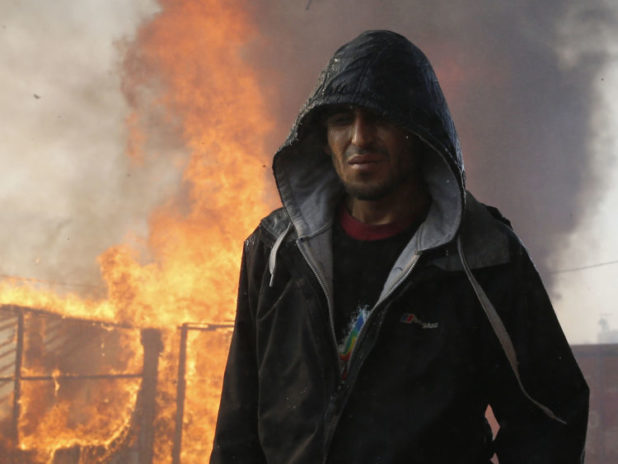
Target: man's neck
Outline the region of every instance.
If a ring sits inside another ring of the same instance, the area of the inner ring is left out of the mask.
[[[348,195],[345,199],[346,208],[351,215],[358,220],[366,224],[376,225],[403,222],[410,222],[426,214],[431,200],[426,188],[415,188],[396,192],[393,194],[377,200],[362,200]]]

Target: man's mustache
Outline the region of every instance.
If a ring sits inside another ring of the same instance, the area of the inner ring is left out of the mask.
[[[388,156],[388,152],[385,148],[376,146],[360,147],[354,145],[350,145],[344,152],[344,156],[346,160],[353,156],[358,155],[373,155],[378,154],[386,157]]]

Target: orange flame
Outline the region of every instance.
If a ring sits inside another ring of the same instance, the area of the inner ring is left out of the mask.
[[[67,316],[127,323],[137,327],[175,328],[185,322],[229,320],[233,317],[242,241],[272,205],[266,202],[265,140],[273,124],[266,111],[256,71],[242,58],[246,48],[257,35],[257,30],[239,3],[210,0],[160,0],[162,10],[138,31],[137,39],[128,46],[125,62],[124,91],[133,110],[127,119],[129,138],[126,152],[137,163],[144,163],[156,156],[147,143],[154,135],[149,123],[155,113],[178,132],[188,153],[183,169],[183,191],[151,214],[148,243],[152,261],[143,264],[138,253],[127,244],[110,248],[99,257],[100,269],[107,288],[107,298],[103,300],[87,299],[72,294],[60,295],[7,280],[0,283],[0,303],[43,308]],[[47,386],[56,403],[51,407],[42,405],[36,388],[24,388],[22,414],[25,420],[20,448],[49,450],[73,443],[109,443],[127,424],[131,413],[94,401],[81,418],[71,418],[79,427],[68,425],[68,402],[76,400],[76,394],[66,398],[58,394],[59,385]],[[221,374],[230,334],[211,336],[196,334],[189,336],[185,430],[183,441],[183,462],[198,462],[208,455],[217,408]],[[175,407],[174,401],[178,335],[169,330],[165,335],[159,374],[156,462],[169,462]],[[129,405],[135,402],[136,384],[129,382],[122,388],[112,382],[100,387],[106,399]],[[138,336],[127,343],[128,353],[142,354]],[[176,160],[170,160],[171,169],[175,169]]]

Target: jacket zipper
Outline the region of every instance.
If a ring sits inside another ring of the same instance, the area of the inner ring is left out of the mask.
[[[328,293],[327,287],[317,269],[315,263],[312,258],[299,243],[298,247],[302,255],[312,271],[322,290],[326,298],[329,317],[330,334],[335,357],[335,365],[337,368],[338,376],[340,379],[340,363],[335,332],[334,328],[333,311],[331,300]],[[302,238],[298,240],[302,242]]]
[[[413,262],[405,273],[401,277],[391,290],[385,297],[378,300],[372,309],[367,320],[364,325],[352,350],[348,364],[348,379],[352,371],[351,366],[359,347],[366,336],[368,326],[376,316],[374,316],[379,305],[383,303],[403,281],[407,279],[416,266],[422,253],[418,252],[414,256]],[[326,445],[325,450],[324,463],[327,460],[332,440],[339,421],[341,412],[347,401],[347,397],[351,389],[351,383],[348,382],[339,375],[339,380],[336,391],[337,396],[343,393],[346,396],[338,399],[338,409],[333,415],[334,423],[328,430],[328,435],[325,441]]]

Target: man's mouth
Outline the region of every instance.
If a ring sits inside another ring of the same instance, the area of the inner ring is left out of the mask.
[[[383,156],[379,154],[356,154],[347,159],[347,164],[354,166],[358,166],[374,164],[381,162],[383,160]]]

